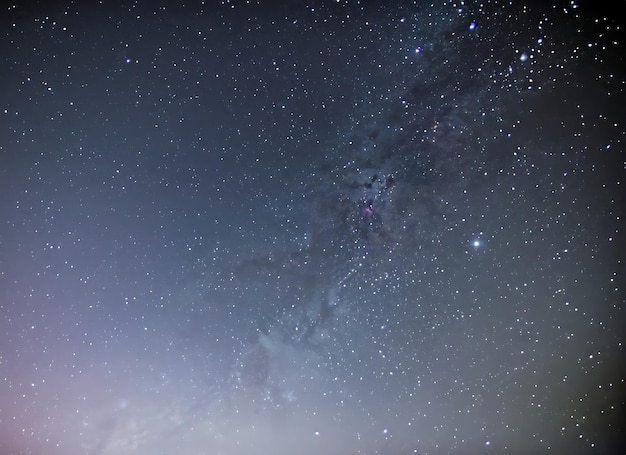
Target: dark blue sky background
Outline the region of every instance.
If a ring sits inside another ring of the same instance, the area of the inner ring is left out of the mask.
[[[0,453],[5,454],[260,454],[619,453],[624,451],[623,258],[624,103],[623,36],[616,12],[583,2],[447,3],[398,2],[384,7],[375,2],[140,2],[63,3],[7,8],[1,17],[0,124]]]

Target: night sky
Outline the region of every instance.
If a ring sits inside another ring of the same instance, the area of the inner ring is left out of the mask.
[[[625,453],[626,390],[624,265],[625,87],[624,37],[617,8],[598,1],[443,2],[291,1],[62,2],[3,7],[0,22],[0,455],[156,455],[160,454],[221,455],[350,455],[586,453]]]

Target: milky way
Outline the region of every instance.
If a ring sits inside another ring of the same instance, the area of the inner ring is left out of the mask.
[[[123,4],[10,7],[3,14],[0,155],[0,448],[1,454],[314,454],[621,453],[625,404],[623,267],[622,262],[624,95],[623,34],[615,11],[572,2],[488,2],[398,3],[380,7],[377,2],[197,2],[172,4],[137,1]]]

